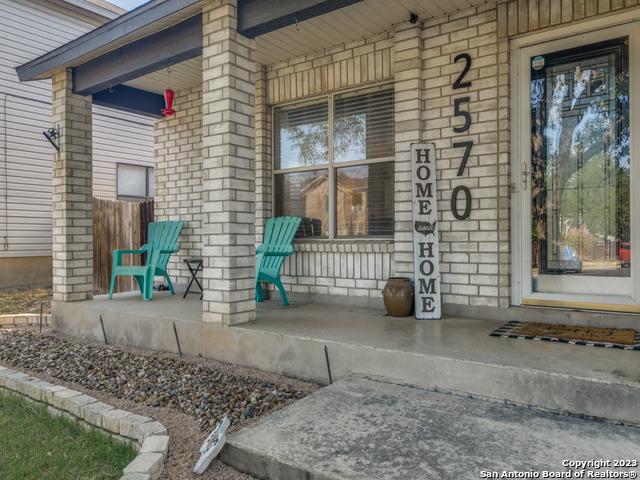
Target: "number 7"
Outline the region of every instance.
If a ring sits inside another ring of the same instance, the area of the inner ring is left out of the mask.
[[[465,141],[453,143],[452,148],[458,148],[465,147],[465,151],[464,151],[461,163],[458,169],[457,176],[463,176],[470,153],[473,146],[473,141]]]

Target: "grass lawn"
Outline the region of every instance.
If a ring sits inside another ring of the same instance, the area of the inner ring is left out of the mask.
[[[69,419],[61,417],[52,417],[48,414],[45,406],[29,402],[14,395],[0,392],[0,479],[7,480],[87,480],[118,479],[122,474],[122,469],[137,455],[132,446],[113,440],[103,433],[95,429],[88,430]]]
[[[40,305],[43,304],[43,313],[50,313],[52,290],[51,288],[38,288],[27,290],[23,289],[8,291],[0,291],[0,315],[9,314],[36,313],[40,313]]]

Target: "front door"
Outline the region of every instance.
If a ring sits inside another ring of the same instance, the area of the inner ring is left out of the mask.
[[[636,221],[633,217],[636,182],[631,178],[637,176],[632,148],[636,136],[632,129],[632,101],[637,98],[632,89],[630,43],[637,37],[629,33],[612,36],[607,34],[586,35],[566,42],[554,42],[524,49],[520,58],[520,71],[527,85],[526,102],[520,103],[520,114],[527,117],[527,131],[520,130],[521,137],[528,136],[528,146],[519,150],[523,155],[518,182],[514,184],[520,198],[521,280],[521,303],[632,311],[639,304],[634,285],[639,258],[631,254],[636,250]]]

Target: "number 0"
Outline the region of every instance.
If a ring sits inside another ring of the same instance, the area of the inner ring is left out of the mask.
[[[470,214],[471,210],[471,193],[468,187],[461,185],[455,187],[452,193],[451,202],[451,210],[455,218],[459,220],[463,220],[468,218]],[[464,210],[462,214],[459,213],[458,204],[458,200],[460,191],[464,193],[465,200]]]

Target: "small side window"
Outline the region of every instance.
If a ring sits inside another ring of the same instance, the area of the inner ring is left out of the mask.
[[[118,199],[127,200],[141,200],[153,197],[154,193],[153,187],[154,169],[150,167],[128,164],[119,163],[117,166],[117,195]]]

